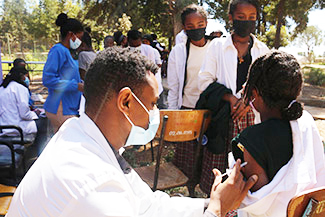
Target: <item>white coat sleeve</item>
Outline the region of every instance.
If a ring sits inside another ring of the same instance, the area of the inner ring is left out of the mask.
[[[217,58],[215,50],[216,49],[214,45],[213,47],[214,44],[211,44],[209,47],[204,59],[201,69],[198,76],[198,88],[201,94],[211,83],[212,83],[217,80],[217,75],[216,77],[217,71],[217,63],[216,58]]]
[[[96,191],[93,191],[86,196],[79,198],[73,202],[72,206],[61,215],[63,217],[73,216],[84,217],[90,216],[103,217],[111,217],[115,216],[132,217],[136,216],[141,217],[196,217],[203,216],[205,200],[201,198],[175,197],[171,197],[164,192],[158,191],[152,192],[148,185],[142,181],[140,177],[136,174],[131,178],[129,183],[132,187],[132,191],[119,175],[115,173],[115,176],[110,178],[110,179],[96,188]]]
[[[170,54],[168,59],[167,76],[167,81],[169,90],[168,93],[168,109],[178,109],[179,88],[179,81],[177,73],[176,54],[175,49],[173,49]]]
[[[36,113],[30,110],[29,105],[29,94],[27,88],[23,87],[18,90],[19,91],[14,93],[15,95],[17,106],[20,118],[23,120],[29,120],[38,119],[38,117]]]

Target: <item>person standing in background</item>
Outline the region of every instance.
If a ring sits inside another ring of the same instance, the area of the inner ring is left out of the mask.
[[[128,46],[128,41],[126,36],[121,33],[123,32],[119,31],[116,31],[118,32],[114,32],[113,36],[114,40],[115,41],[117,46],[122,46],[120,47],[124,48]]]
[[[198,75],[208,48],[211,42],[208,37],[205,36],[205,32],[207,24],[207,19],[208,15],[204,8],[195,4],[191,4],[182,10],[181,17],[184,28],[188,35],[188,39],[186,43],[179,43],[172,49],[168,59],[167,74],[168,88],[169,86],[168,97],[168,109],[195,109],[196,102],[199,98],[200,94],[198,87]],[[193,178],[194,174],[194,164],[198,141],[196,140],[177,144],[173,163],[179,168],[191,179]],[[188,183],[188,189],[192,195],[194,191],[194,185],[197,183]]]
[[[249,68],[252,62],[260,56],[269,51],[266,45],[258,40],[252,33],[254,32],[259,9],[257,1],[253,0],[231,0],[229,4],[229,10],[228,14],[230,23],[232,24],[233,32],[225,38],[217,38],[212,41],[204,60],[198,78],[199,89],[202,93],[196,107],[202,109],[209,109],[212,113],[212,118],[207,133],[207,143],[203,151],[203,156],[202,171],[200,183],[200,188],[205,192],[209,192],[214,179],[211,170],[217,167],[220,171],[224,172],[228,166],[228,153],[230,149],[230,140],[247,127],[254,124],[254,114],[250,107],[243,103],[241,91],[246,80]],[[256,123],[259,122],[259,116],[256,112]]]
[[[82,25],[77,19],[69,18],[66,14],[62,13],[56,18],[56,25],[60,27],[61,39],[60,43],[53,46],[49,52],[48,57],[43,70],[43,85],[48,88],[48,96],[44,104],[44,108],[55,133],[63,123],[67,119],[78,115],[78,112],[81,94],[83,87],[83,83],[81,83],[79,72],[78,61],[72,58],[70,49],[75,50],[80,46],[82,42],[81,39],[84,33],[84,30]]]
[[[111,47],[115,46],[114,45],[114,37],[112,36],[106,36],[104,39],[104,48]]]
[[[79,53],[78,58],[79,70],[81,79],[84,80],[85,78],[86,72],[90,65],[93,61],[95,59],[96,55],[95,51],[93,49],[92,44],[92,40],[90,34],[91,30],[88,26],[81,39],[82,42],[79,48],[78,49]]]

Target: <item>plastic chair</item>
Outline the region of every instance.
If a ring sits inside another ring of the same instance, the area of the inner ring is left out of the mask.
[[[5,216],[9,208],[11,201],[13,195],[16,189],[17,188],[13,186],[9,186],[0,184],[0,217],[1,217]]]
[[[324,217],[325,215],[325,187],[319,187],[321,188],[317,188],[305,191],[296,196],[291,199],[288,205],[287,212],[287,216],[290,217]]]
[[[201,165],[202,149],[202,142],[203,134],[208,125],[209,114],[208,110],[160,110],[160,114],[161,120],[159,128],[156,135],[159,141],[159,146],[157,152],[156,165],[134,168],[140,176],[152,189],[154,191],[158,189],[163,190],[186,185],[188,188],[190,196],[194,197],[194,189],[196,184],[196,180],[189,180],[182,171],[170,162],[160,164],[161,156],[165,141],[170,142],[179,142],[190,141],[198,139],[198,144],[195,158],[194,177],[198,177],[198,171]]]
[[[33,144],[35,138],[35,134],[31,135],[24,136],[22,129],[18,126],[10,125],[0,125],[0,130],[7,129],[14,129],[18,131],[19,132],[19,136],[0,136],[0,170],[10,170],[13,178],[16,182],[17,181],[17,177],[16,170],[22,162],[24,172],[26,172],[25,161],[24,157],[25,151],[26,148],[32,144]]]

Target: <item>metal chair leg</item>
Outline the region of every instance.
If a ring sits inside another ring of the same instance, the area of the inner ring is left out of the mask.
[[[154,154],[153,145],[153,141],[150,142],[151,148],[152,162],[154,162]]]

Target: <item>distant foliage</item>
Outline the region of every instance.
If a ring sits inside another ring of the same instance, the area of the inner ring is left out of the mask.
[[[314,85],[316,85],[325,87],[325,71],[324,69],[316,68],[310,68],[310,70],[305,70],[304,76],[305,78],[305,82]]]

